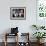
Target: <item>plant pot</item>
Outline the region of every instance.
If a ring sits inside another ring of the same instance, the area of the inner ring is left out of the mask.
[[[37,43],[40,43],[40,39],[37,39]]]
[[[36,41],[40,44],[43,43],[45,39],[39,39]]]

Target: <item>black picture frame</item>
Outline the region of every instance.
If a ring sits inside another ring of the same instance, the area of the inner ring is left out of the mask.
[[[26,18],[26,7],[10,7],[10,19],[13,20],[25,20]]]

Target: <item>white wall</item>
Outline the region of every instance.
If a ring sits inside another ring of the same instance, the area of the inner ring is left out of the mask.
[[[30,26],[33,24],[36,24],[36,0],[0,0],[0,34],[4,33],[6,30],[12,27],[17,27],[15,26],[19,27],[19,31],[22,32],[29,32],[32,37],[32,32],[33,32]],[[10,7],[26,7],[26,20],[10,20]]]

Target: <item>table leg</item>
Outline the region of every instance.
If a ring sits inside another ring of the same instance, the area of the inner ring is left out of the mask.
[[[7,46],[7,37],[5,33],[5,46]]]

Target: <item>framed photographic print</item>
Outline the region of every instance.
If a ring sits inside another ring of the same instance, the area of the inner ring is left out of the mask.
[[[45,1],[43,0],[37,0],[37,16],[40,18],[46,18],[46,3],[45,5],[46,1],[46,0]]]
[[[46,26],[46,0],[38,0],[36,1],[37,5],[36,3],[36,8],[37,12],[36,13],[36,24],[40,26],[40,25],[43,26],[41,25],[45,26],[44,25]]]
[[[26,19],[26,8],[24,7],[11,7],[10,10],[10,19],[13,20],[22,20]]]

